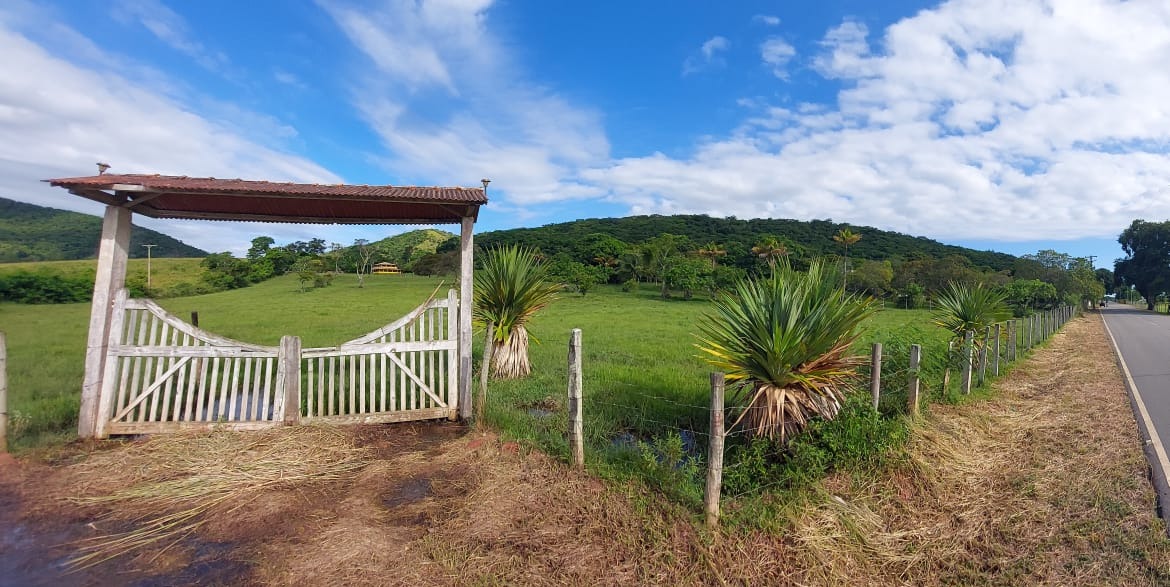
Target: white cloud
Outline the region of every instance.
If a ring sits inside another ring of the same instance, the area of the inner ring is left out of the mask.
[[[869,59],[868,29],[864,24],[851,20],[847,20],[840,25],[828,31],[822,41],[822,46],[828,50],[814,59],[813,66],[819,73],[829,78],[857,78],[871,75],[865,68],[873,62]]]
[[[582,183],[576,176],[577,169],[601,165],[608,159],[609,145],[602,128],[600,115],[526,78],[488,28],[490,1],[385,0],[374,7],[325,2],[323,6],[349,38],[378,68],[378,74],[372,76],[365,65],[355,68],[353,102],[381,140],[387,152],[373,156],[403,182],[478,185],[481,178],[493,179],[491,199],[503,208],[520,208],[540,203],[601,196],[603,189]]]
[[[703,43],[696,54],[692,55],[685,60],[683,66],[683,76],[699,72],[712,67],[721,67],[726,65],[726,61],[721,55],[730,48],[730,41],[722,36],[714,36]]]
[[[948,239],[1032,240],[1114,236],[1135,218],[1162,219],[1170,214],[1170,61],[1170,5],[1160,0],[1071,0],[1055,3],[1033,0],[954,0],[899,22],[881,32],[871,45],[865,26],[850,20],[828,31],[813,69],[844,84],[834,104],[761,107],[729,136],[702,143],[686,158],[658,154],[623,159],[582,174],[638,213],[686,212],[755,217],[826,218]]]
[[[214,71],[221,71],[229,62],[227,56],[221,52],[208,50],[202,43],[194,39],[185,20],[159,0],[117,0],[113,6],[113,16],[123,22],[138,22],[159,40],[176,50],[190,57],[205,68]]]
[[[781,23],[781,19],[779,17],[772,15],[757,14],[752,17],[752,21],[759,24],[772,27],[777,26]]]
[[[273,79],[282,84],[294,87],[300,89],[306,89],[307,87],[305,83],[295,74],[277,68],[273,73]]]
[[[5,67],[0,68],[0,135],[7,138],[0,142],[0,196],[61,208],[100,214],[100,206],[43,183],[42,179],[94,174],[97,160],[113,164],[113,172],[178,174],[334,183],[341,178],[309,160],[265,145],[271,135],[295,136],[296,130],[272,118],[188,94],[186,103],[172,94],[173,86],[165,82],[158,88],[143,80],[160,79],[157,73],[138,75],[149,69],[134,65],[125,72],[126,58],[104,53],[81,35],[57,23],[16,18],[0,10],[0,54],[5,55]],[[203,249],[242,251],[253,234],[268,233],[279,239],[297,240],[320,231],[320,227],[226,223],[189,223],[135,218],[136,222],[164,231]],[[30,39],[15,27],[22,26],[53,32],[52,39],[65,39],[66,47],[52,50]],[[80,56],[71,62],[57,53],[73,53]],[[204,112],[195,111],[195,103],[207,108]]]
[[[761,58],[766,65],[770,68],[775,76],[783,80],[788,80],[789,76],[787,70],[787,65],[796,54],[796,49],[790,44],[777,36],[766,40],[760,45]]]

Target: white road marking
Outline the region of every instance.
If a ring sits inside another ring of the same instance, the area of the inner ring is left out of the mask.
[[[1117,358],[1133,393],[1134,399],[1149,435],[1164,478],[1170,473],[1170,460],[1167,456],[1165,448],[1149,415],[1137,385],[1132,376],[1125,362],[1115,338],[1108,325],[1107,321],[1103,319],[1103,323],[1114,347]]]

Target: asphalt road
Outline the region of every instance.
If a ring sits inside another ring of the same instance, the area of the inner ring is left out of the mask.
[[[1153,482],[1158,493],[1160,513],[1165,519],[1170,512],[1170,487],[1167,483],[1167,473],[1170,469],[1170,447],[1166,444],[1170,439],[1170,316],[1158,314],[1128,305],[1112,304],[1101,311],[1121,360],[1119,362],[1130,391],[1131,403],[1146,445],[1146,453],[1151,465]]]

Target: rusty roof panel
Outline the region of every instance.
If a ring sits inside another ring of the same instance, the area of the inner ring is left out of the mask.
[[[173,218],[234,219],[279,222],[356,223],[435,223],[458,222],[465,216],[477,217],[479,206],[488,202],[483,188],[349,185],[345,184],[303,184],[245,180],[133,174],[104,174],[95,176],[45,180],[54,186],[63,187],[80,196],[129,207],[137,213],[153,217]]]
[[[312,196],[345,198],[382,198],[396,200],[422,200],[452,202],[472,204],[483,204],[487,202],[486,193],[482,188],[336,184],[304,184],[247,180],[135,174],[104,174],[95,176],[53,179],[47,180],[51,185],[69,188],[114,189],[114,185],[128,185],[141,186],[149,192],[225,193],[223,194]]]

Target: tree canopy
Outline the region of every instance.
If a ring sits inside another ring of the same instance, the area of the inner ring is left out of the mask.
[[[1127,256],[1115,262],[1115,277],[1122,283],[1133,287],[1145,297],[1149,309],[1153,309],[1157,295],[1170,289],[1170,221],[1150,222],[1138,219],[1122,232],[1118,241]]]

